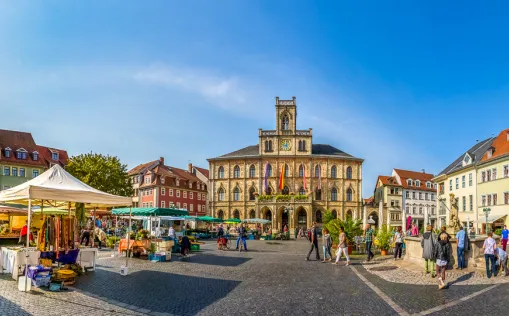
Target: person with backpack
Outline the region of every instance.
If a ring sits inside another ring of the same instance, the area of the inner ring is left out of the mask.
[[[309,240],[311,243],[311,248],[306,258],[307,261],[309,261],[309,258],[311,254],[315,249],[316,253],[316,260],[320,260],[319,252],[318,247],[318,241],[316,227],[316,222],[313,222],[313,224],[309,231],[308,232]]]
[[[446,287],[445,278],[445,273],[452,256],[452,249],[451,245],[449,241],[449,235],[445,232],[441,232],[438,237],[438,242],[437,242],[435,258],[436,256],[436,269],[438,277],[439,289],[442,289]]]
[[[426,275],[431,274],[433,278],[436,276],[435,273],[436,248],[437,238],[432,229],[432,225],[427,225],[426,230],[421,239],[421,246],[423,250],[422,256],[424,260],[424,264],[425,270]]]

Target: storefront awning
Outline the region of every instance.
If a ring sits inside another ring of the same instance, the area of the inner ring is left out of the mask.
[[[502,214],[500,215],[496,215],[488,216],[488,218],[487,222],[490,224],[495,222],[507,216]],[[472,222],[482,224],[486,223],[486,219],[484,216],[484,218],[480,216],[479,220],[478,221],[474,221]]]

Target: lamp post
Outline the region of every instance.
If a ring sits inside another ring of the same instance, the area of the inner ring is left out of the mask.
[[[483,211],[485,213],[486,221],[485,227],[486,233],[487,235],[488,231],[488,217],[491,211],[491,209],[489,208],[484,208]]]
[[[288,228],[288,238],[289,240],[290,230],[290,224],[291,218],[293,215],[293,211],[294,211],[292,207],[289,204],[285,206],[284,212],[287,213],[288,213],[288,224],[287,222]],[[295,237],[296,239],[296,235],[295,233]]]

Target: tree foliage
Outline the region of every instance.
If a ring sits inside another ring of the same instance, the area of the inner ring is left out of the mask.
[[[354,220],[350,218],[345,219],[347,220],[335,219],[330,219],[325,226],[328,230],[331,236],[335,243],[337,243],[339,238],[339,228],[342,227],[346,236],[348,243],[352,243],[354,241],[354,237],[361,236],[363,232],[361,227],[361,223],[362,223],[360,219]]]
[[[97,189],[107,193],[123,196],[132,196],[133,190],[131,182],[127,172],[127,165],[121,163],[118,157],[93,153],[89,153],[71,157],[67,166],[66,165],[66,170],[75,177],[85,183]]]

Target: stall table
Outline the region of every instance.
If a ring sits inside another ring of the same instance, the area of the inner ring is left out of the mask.
[[[96,264],[96,260],[98,255],[98,251],[97,248],[81,248],[80,251],[78,259],[79,264],[84,268],[87,268],[88,270],[95,271]]]
[[[26,250],[22,250],[18,251],[10,249],[6,247],[0,247],[0,272],[5,273],[3,272],[10,273],[13,279],[17,281],[19,273],[19,268],[25,264],[25,255]],[[38,265],[39,263],[40,251],[28,250],[28,265]]]

